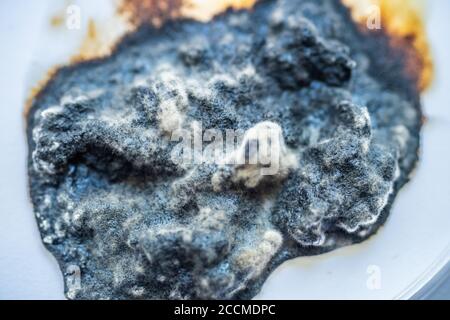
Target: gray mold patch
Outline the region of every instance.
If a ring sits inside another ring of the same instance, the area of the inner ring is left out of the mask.
[[[30,192],[43,242],[58,260],[66,280],[66,296],[71,299],[237,299],[254,297],[272,270],[285,260],[300,256],[317,254],[367,239],[384,222],[396,193],[405,183],[417,159],[421,115],[418,97],[411,81],[401,75],[402,55],[390,50],[385,34],[362,35],[353,24],[345,8],[336,0],[260,1],[252,11],[228,12],[207,23],[186,20],[167,23],[159,30],[145,25],[125,38],[110,57],[62,68],[35,100],[28,118]],[[198,127],[202,129],[241,130],[245,136],[233,157],[247,155],[245,146],[255,139],[253,134],[262,128],[272,128],[280,138],[275,144],[280,151],[279,171],[271,175],[259,174],[265,167],[257,163],[246,165],[214,161],[180,162],[175,151],[178,143],[170,139],[171,132]],[[381,51],[389,64],[379,63]]]

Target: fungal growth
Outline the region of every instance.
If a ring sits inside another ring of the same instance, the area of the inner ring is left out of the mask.
[[[269,273],[284,261],[300,256],[314,255],[362,241],[372,235],[386,219],[398,190],[405,184],[417,160],[421,114],[416,83],[404,71],[404,52],[398,48],[392,49],[388,36],[383,31],[364,33],[354,24],[347,9],[338,0],[261,0],[252,10],[228,11],[206,23],[185,19],[165,23],[159,28],[143,25],[123,39],[111,56],[60,68],[34,101],[28,115],[29,165],[30,189],[36,216],[44,244],[58,260],[66,281],[65,292],[69,299],[241,299],[256,296]]]

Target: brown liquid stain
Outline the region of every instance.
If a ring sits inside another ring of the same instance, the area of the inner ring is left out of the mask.
[[[81,44],[79,51],[76,55],[72,56],[70,60],[72,64],[79,62],[93,59],[108,56],[112,52],[115,42],[111,43],[107,38],[105,32],[101,32],[98,27],[94,20],[90,19],[88,22],[87,33]]]
[[[186,0],[167,0],[163,1],[159,0],[121,0],[118,5],[117,9],[117,13],[124,18],[134,27],[136,27],[144,23],[149,23],[156,26],[159,26],[166,21],[170,19],[174,19],[181,16],[181,8],[186,4]]]
[[[413,79],[417,79],[417,86],[418,90],[423,91],[430,87],[434,77],[434,65],[431,51],[427,36],[423,14],[426,4],[426,0],[342,0],[343,3],[351,9],[354,20],[360,23],[362,31],[366,27],[368,19],[371,19],[372,12],[368,9],[374,6],[379,8],[382,27],[390,37],[391,46],[395,49],[404,52],[406,60],[406,71]],[[372,31],[366,28],[368,32]]]
[[[207,21],[211,20],[214,16],[223,12],[230,8],[236,10],[247,9],[251,9],[255,4],[258,0],[221,0],[217,1],[203,0],[187,0],[185,5],[182,7],[181,11],[183,16],[201,21]]]
[[[237,10],[242,9],[250,9],[258,0],[218,0],[214,1],[208,0],[167,0],[163,1],[159,0],[120,0],[117,11],[119,15],[123,17],[133,26],[138,26],[144,23],[149,23],[158,26],[168,20],[182,17],[195,19],[201,21],[208,21],[218,14],[230,8]]]
[[[62,14],[57,14],[52,17],[51,17],[50,21],[50,25],[53,27],[59,27],[63,25],[64,21],[64,15]]]
[[[107,32],[100,31],[98,25],[91,18],[88,22],[87,31],[81,43],[80,48],[77,53],[70,58],[70,65],[81,62],[103,57],[110,55],[119,39],[110,39],[114,37],[105,33]],[[45,77],[41,80],[31,89],[25,102],[24,114],[27,115],[35,98],[55,75],[61,66],[54,66],[46,73]],[[54,20],[51,17],[51,22]]]
[[[56,74],[60,67],[61,66],[54,66],[49,70],[48,70],[44,78],[41,79],[36,85],[32,87],[25,101],[25,107],[23,113],[25,117],[27,116],[29,112],[35,97],[39,94],[42,90]]]
[[[418,89],[422,91],[428,88],[433,80],[434,68],[431,52],[428,42],[422,12],[424,0],[341,0],[351,11],[353,19],[360,24],[363,31],[370,14],[365,10],[372,5],[380,7],[382,27],[390,35],[392,48],[403,50],[406,54],[406,72],[416,79]],[[159,26],[168,20],[184,17],[204,21],[208,21],[218,14],[230,8],[237,9],[249,9],[253,7],[257,0],[145,0],[118,0],[117,9],[117,15],[128,22],[128,30],[131,31],[143,23],[148,23]],[[90,20],[88,24],[88,30],[78,52],[70,60],[71,64],[96,58],[108,56],[114,49],[115,45],[120,41],[119,37],[112,39],[105,36],[108,30],[100,30],[94,21]],[[31,91],[26,104],[26,113],[35,98],[57,71],[58,67],[54,67]],[[60,25],[60,17],[52,17],[50,23],[54,25]]]

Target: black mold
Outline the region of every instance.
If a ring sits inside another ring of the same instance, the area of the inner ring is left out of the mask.
[[[419,97],[412,80],[401,74],[403,65],[401,52],[392,51],[382,31],[372,34],[360,34],[344,7],[336,0],[259,1],[251,12],[226,12],[207,24],[186,20],[169,22],[160,29],[144,26],[125,38],[110,57],[62,68],[36,98],[28,116],[30,192],[44,244],[55,255],[65,275],[67,297],[71,299],[137,299],[160,298],[183,299],[231,299],[250,298],[257,294],[270,272],[284,261],[298,256],[318,254],[367,239],[385,221],[397,192],[406,182],[417,160],[421,119]],[[282,129],[284,157],[295,157],[295,164],[286,160],[280,174],[259,179],[237,178],[243,167],[217,164],[179,165],[171,155],[175,144],[167,139],[167,128],[189,128],[193,121],[201,121],[205,128],[249,130],[263,123]],[[388,63],[379,63],[379,52],[388,52]],[[75,274],[81,282],[72,282]]]

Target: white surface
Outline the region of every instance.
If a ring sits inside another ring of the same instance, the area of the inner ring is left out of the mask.
[[[42,245],[34,218],[27,191],[26,164],[26,141],[24,132],[23,103],[26,92],[24,83],[33,48],[37,39],[37,33],[45,8],[41,8],[38,1],[15,1],[10,0],[0,2],[0,31],[2,47],[0,55],[0,95],[1,99],[0,114],[0,250],[0,298],[19,299],[45,298],[52,299],[63,298],[62,276],[55,261]]]
[[[446,34],[450,27],[450,0],[430,0],[431,4],[428,18],[431,42],[433,46],[437,68],[435,85],[424,95],[425,111],[428,119],[423,132],[422,158],[413,180],[399,194],[390,217],[378,234],[366,242],[316,257],[300,258],[285,263],[270,276],[258,298],[266,299],[329,298],[382,299],[407,298],[425,283],[449,259],[450,231],[450,104],[450,45]],[[40,239],[27,192],[26,159],[27,154],[24,121],[22,114],[24,99],[26,95],[25,83],[30,81],[30,68],[46,68],[55,48],[37,46],[42,36],[42,25],[46,11],[42,1],[26,1],[2,0],[0,4],[0,32],[2,47],[0,55],[0,131],[0,299],[64,299],[62,277],[55,260],[44,248]],[[367,270],[375,267],[380,273],[380,289],[370,290],[366,283],[371,277]],[[72,50],[64,41],[63,37],[54,34],[59,43],[59,49]]]

